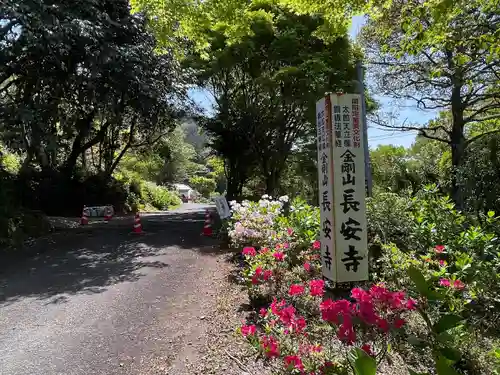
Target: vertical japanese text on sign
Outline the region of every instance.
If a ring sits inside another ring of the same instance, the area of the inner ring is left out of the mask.
[[[320,210],[321,229],[320,234],[321,249],[322,271],[324,277],[329,280],[336,281],[334,226],[333,187],[332,141],[332,105],[330,96],[327,96],[318,102],[316,108],[317,129],[318,137],[318,167]]]

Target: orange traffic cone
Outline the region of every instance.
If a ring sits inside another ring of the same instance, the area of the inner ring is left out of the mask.
[[[131,233],[138,234],[143,234],[142,226],[140,218],[139,213],[136,213],[134,221],[133,230],[133,232]]]
[[[82,212],[81,220],[80,225],[87,225],[88,223],[88,219],[86,211],[86,206],[84,206]]]
[[[202,235],[205,236],[212,236],[211,219],[211,218],[210,214],[208,210],[206,210],[205,221],[203,230]]]

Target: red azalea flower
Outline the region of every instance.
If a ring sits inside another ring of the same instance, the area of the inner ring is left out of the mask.
[[[299,295],[303,293],[304,291],[304,286],[303,286],[299,284],[292,284],[289,289],[288,295],[289,294],[291,296]]]
[[[270,336],[263,336],[261,340],[261,346],[264,350],[266,356],[270,358],[273,357],[279,357],[279,347],[278,343],[274,337]]]
[[[283,261],[284,259],[285,254],[282,252],[275,252],[274,254],[273,252],[273,257],[278,261]]]
[[[330,373],[329,370],[330,369],[337,367],[337,363],[334,363],[330,361],[326,361],[319,369],[320,373],[318,374],[323,375],[329,373]]]
[[[268,310],[264,308],[261,308],[260,311],[260,316],[262,317],[266,317],[268,312]]]
[[[311,267],[310,263],[306,262],[303,266],[306,271],[309,272],[311,271]]]
[[[254,247],[244,247],[242,251],[243,255],[252,256],[256,256],[257,254],[257,253]]]
[[[450,281],[450,280],[442,278],[439,281],[439,285],[446,287],[450,287],[451,286]]]
[[[338,338],[342,341],[346,342],[348,346],[349,345],[352,345],[356,340],[356,336],[352,322],[350,314],[346,313],[343,313],[342,316],[342,324],[341,324],[337,333]]]
[[[259,282],[258,276],[257,275],[253,275],[251,279],[251,283],[254,285],[258,284]]]
[[[320,310],[322,315],[322,319],[335,324],[339,324],[339,314],[352,314],[352,305],[349,301],[345,300],[341,300],[333,301],[330,298],[320,303]]]
[[[314,241],[312,246],[314,250],[315,249],[320,249],[321,247],[321,242],[317,240],[315,241]]]
[[[302,317],[297,317],[293,323],[292,321],[292,325],[296,332],[298,333],[302,332],[305,328],[306,326],[306,322],[304,318]]]
[[[409,310],[415,310],[416,308],[417,303],[414,299],[410,298],[406,301],[406,308]]]
[[[372,350],[370,345],[369,344],[365,344],[363,345],[362,345],[361,349],[370,356],[374,356],[374,354]]]
[[[278,314],[282,323],[285,325],[292,325],[295,318],[295,314],[296,310],[293,306],[289,305],[289,306],[283,308]]]
[[[402,308],[404,305],[405,300],[406,296],[404,292],[398,291],[400,292],[394,292],[389,294],[389,298],[390,308],[394,310],[398,310]]]
[[[263,277],[265,281],[267,281],[272,278],[273,274],[272,270],[265,270],[263,274]]]
[[[465,288],[465,284],[460,280],[455,280],[453,283],[453,288],[457,289],[458,290],[463,290]]]
[[[379,318],[375,311],[375,307],[371,300],[367,300],[359,302],[358,303],[358,314],[361,319],[368,324],[372,325],[376,324],[376,323]]]
[[[324,281],[320,279],[316,279],[318,280],[312,280],[309,282],[310,294],[312,296],[322,296],[324,293]]]
[[[247,326],[245,325],[241,327],[241,332],[244,337],[246,337],[250,335],[254,335],[256,332],[256,326],[254,325],[249,325]]]
[[[282,248],[284,246],[281,244],[277,244],[275,247],[276,250],[278,250]]]
[[[445,249],[445,246],[443,245],[436,245],[435,248],[435,252],[438,253],[443,253]]]
[[[287,356],[284,358],[285,366],[288,368],[293,368],[297,369],[301,371],[304,371],[304,367],[302,362],[300,358],[296,355],[289,355],[291,356]]]
[[[274,298],[273,301],[270,306],[271,310],[271,312],[275,315],[279,315],[281,310],[286,304],[286,302],[282,300],[282,301],[279,302],[278,303],[276,298]]]
[[[363,289],[359,288],[353,288],[351,291],[351,297],[357,300],[358,302],[363,301],[371,301],[371,297],[369,293]]]
[[[261,276],[263,271],[262,266],[261,268],[260,266],[256,268],[255,270],[255,274],[258,278],[259,277]]]
[[[390,327],[388,321],[386,319],[380,318],[377,321],[377,325],[381,331],[382,330],[384,332],[388,332]]]
[[[266,247],[262,247],[264,248],[261,248],[260,253],[263,254],[267,253],[269,250],[270,249]]]
[[[398,329],[402,327],[406,324],[406,321],[405,320],[401,318],[397,318],[394,322],[394,326],[397,330]]]

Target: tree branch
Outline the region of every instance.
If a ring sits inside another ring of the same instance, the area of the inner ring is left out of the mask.
[[[500,133],[500,129],[496,129],[494,130],[488,131],[481,134],[477,135],[470,139],[466,141],[466,144],[467,146],[476,141],[484,137],[485,136],[493,134]]]

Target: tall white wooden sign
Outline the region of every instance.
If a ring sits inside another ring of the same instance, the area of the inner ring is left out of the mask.
[[[336,246],[336,264],[337,282],[368,280],[368,257],[365,188],[365,167],[363,143],[363,128],[361,112],[361,99],[359,94],[344,94],[342,95],[334,95],[335,99],[333,106],[333,153],[334,175],[333,179],[335,228],[334,235]]]
[[[363,128],[361,112],[361,99],[359,94],[331,94],[317,103],[318,151],[319,191],[321,219],[322,267],[324,277],[335,282],[344,282],[368,280],[368,255],[365,192],[365,174],[363,140]]]
[[[317,137],[318,153],[319,195],[320,217],[321,222],[320,227],[321,256],[323,277],[333,282],[336,282],[336,273],[335,244],[333,235],[334,223],[333,190],[332,138],[332,105],[330,96],[327,96],[316,103]]]

